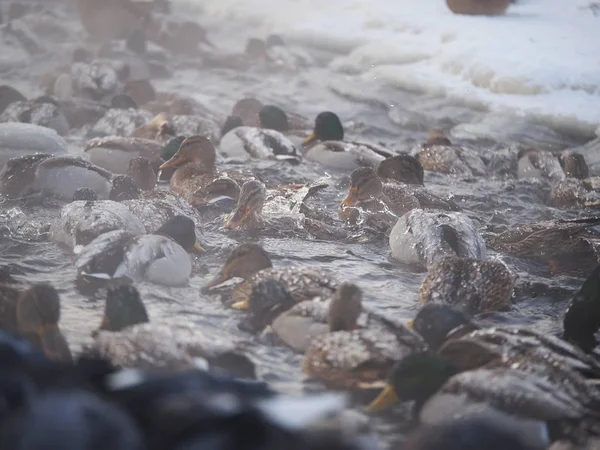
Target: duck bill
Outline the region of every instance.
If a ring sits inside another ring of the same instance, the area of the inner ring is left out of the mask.
[[[349,207],[356,205],[358,198],[357,192],[358,192],[356,187],[351,187],[349,190],[348,194],[342,203],[346,206],[351,206]]]
[[[184,158],[183,158],[177,154],[176,154],[167,161],[162,164],[159,168],[159,170],[162,170],[170,168],[175,168],[180,166],[186,162],[188,161]]]
[[[72,361],[72,355],[67,342],[57,325],[50,325],[42,328],[39,334],[43,352],[50,359],[64,361]]]
[[[414,329],[414,320],[409,320],[411,321],[408,321],[406,325],[407,327],[412,329],[413,327]]]
[[[365,411],[370,413],[382,411],[388,409],[392,407],[400,401],[393,386],[388,384],[379,395],[366,407]]]
[[[247,218],[249,214],[249,209],[244,206],[240,206],[235,209],[233,215],[228,221],[226,225],[226,229],[235,229],[241,227],[241,226]]]
[[[192,251],[197,254],[201,255],[207,252],[206,251],[197,241],[196,241],[193,246]]]
[[[234,303],[231,307],[234,309],[239,310],[246,311],[250,309],[249,301],[250,300],[246,299],[245,300]]]
[[[304,140],[302,144],[304,145],[302,146],[306,146],[316,141],[317,139],[316,134],[315,136],[314,132]]]

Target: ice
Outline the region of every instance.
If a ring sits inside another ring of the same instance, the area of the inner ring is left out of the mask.
[[[451,14],[443,0],[405,0],[398,2],[387,0],[333,0],[326,2],[310,0],[177,0],[198,10],[198,20],[214,32],[259,36],[278,32],[288,41],[344,53],[331,62],[330,68],[335,71],[357,75],[363,81],[382,83],[413,91],[432,93],[463,104],[486,108],[495,113],[515,115],[565,130],[578,132],[592,137],[600,121],[600,59],[597,49],[600,42],[600,16],[595,16],[590,6],[590,0],[519,0],[510,7],[506,15],[497,17],[463,16]]]

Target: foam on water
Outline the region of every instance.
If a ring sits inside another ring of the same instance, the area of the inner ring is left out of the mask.
[[[516,115],[566,130],[572,130],[592,136],[600,120],[600,59],[596,48],[600,38],[600,16],[595,16],[588,0],[519,0],[509,8],[507,15],[499,17],[463,16],[451,14],[443,0],[404,0],[400,2],[385,0],[333,0],[326,2],[315,0],[201,0],[177,0],[181,4],[200,9],[199,20],[213,30],[258,36],[276,31],[291,41],[345,53],[331,62],[331,70],[357,75],[363,79],[392,85],[403,89],[433,93],[464,104],[487,108],[494,112]]]

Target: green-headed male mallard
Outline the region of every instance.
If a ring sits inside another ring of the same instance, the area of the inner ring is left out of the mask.
[[[190,218],[183,216],[174,216],[153,233],[144,235],[136,236],[122,230],[117,230],[102,234],[82,249],[75,263],[80,277],[106,280],[124,278],[128,278],[134,281],[147,280],[155,283],[173,286],[181,285],[187,283],[191,275],[192,265],[188,252],[194,251],[200,254],[204,253],[204,249],[197,243],[194,223]]]
[[[307,159],[318,162],[328,167],[351,170],[361,166],[374,167],[386,158],[392,156],[391,152],[381,147],[371,144],[359,142],[344,141],[344,129],[338,116],[332,112],[322,112],[316,116],[313,132],[304,142],[304,152]]]

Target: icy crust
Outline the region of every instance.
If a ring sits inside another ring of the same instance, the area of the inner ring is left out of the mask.
[[[461,102],[489,109],[494,112],[517,114],[561,128],[572,129],[592,135],[600,122],[600,110],[596,106],[600,98],[600,61],[597,57],[597,44],[600,40],[600,17],[594,16],[589,0],[532,0],[510,5],[507,15],[498,17],[460,16],[450,12],[443,1],[406,0],[400,3],[386,0],[360,1],[335,0],[327,3],[315,0],[297,0],[291,3],[274,0],[202,0],[178,0],[178,4],[192,10],[201,6],[203,23],[221,31],[231,29],[253,35],[277,32],[283,35],[286,40],[347,54],[333,60],[330,67],[337,71],[358,74],[366,80],[391,84],[399,88],[433,93]]]

